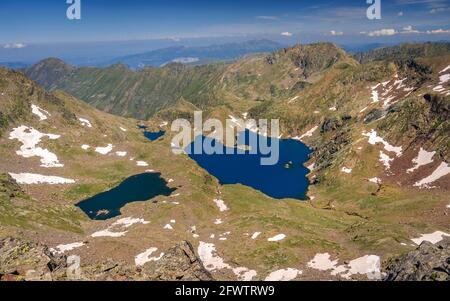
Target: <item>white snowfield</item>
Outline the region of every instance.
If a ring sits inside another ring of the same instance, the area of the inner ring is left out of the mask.
[[[379,160],[384,165],[386,170],[389,170],[391,166],[391,162],[395,159],[389,157],[389,156],[382,151],[380,151]]]
[[[158,250],[158,248],[152,247],[141,253],[136,256],[135,257],[135,265],[138,266],[143,266],[148,262],[157,261],[161,259],[164,255],[163,251],[159,256],[155,257],[151,257],[152,254]]]
[[[330,260],[331,256],[329,253],[325,253],[321,254],[316,254],[314,258],[309,262],[307,264],[308,267],[322,271],[333,270],[335,269],[337,265],[339,260],[338,259],[333,261]]]
[[[90,121],[84,118],[79,118],[79,120],[82,126],[89,127],[87,128],[92,128],[92,125]]]
[[[42,138],[46,137],[52,140],[60,139],[60,135],[49,134],[45,134],[38,131],[31,127],[23,126],[23,125],[17,128],[14,128],[9,137],[10,141],[15,139],[20,141],[22,145],[18,151],[16,151],[17,155],[27,158],[34,157],[36,156],[41,158],[41,166],[46,168],[59,167],[63,167],[64,165],[60,163],[56,155],[48,150],[37,146],[41,141]]]
[[[422,166],[429,165],[427,164],[433,163],[433,158],[436,153],[435,151],[431,152],[429,152],[425,150],[422,148],[420,148],[420,150],[417,156],[417,157],[412,160],[412,163],[414,163],[414,167],[411,168],[407,170],[407,173],[410,173],[418,169]]]
[[[342,167],[341,171],[344,173],[351,174],[352,173],[352,169],[346,167]]]
[[[379,98],[378,93],[376,90],[379,86],[381,84],[377,84],[376,86],[371,87],[372,99],[372,103],[376,103],[379,102]]]
[[[49,118],[51,115],[48,111],[44,110],[37,106],[33,104],[31,105],[32,113],[35,115],[39,117],[40,121],[43,121]]]
[[[63,244],[59,245],[54,248],[50,249],[51,252],[57,254],[61,254],[83,246],[86,245],[82,242],[74,242],[76,243],[67,244]]]
[[[432,183],[449,174],[450,172],[450,166],[447,162],[442,162],[433,173],[429,176],[415,183],[414,186],[417,187],[426,188]]]
[[[308,137],[309,137],[313,136],[314,132],[318,129],[318,126],[315,126],[304,134],[300,136],[294,137],[292,139],[298,140],[300,141],[305,138]]]
[[[223,200],[219,199],[215,199],[212,201],[216,204],[219,209],[219,211],[223,212],[229,210],[229,209],[226,204],[225,204]]]
[[[38,174],[28,173],[9,173],[12,178],[19,184],[25,184],[29,185],[34,184],[48,184],[52,185],[63,184],[71,184],[75,183],[75,180],[56,176],[47,176]]]
[[[416,245],[420,245],[421,244],[425,241],[435,244],[443,240],[445,236],[450,238],[450,234],[441,231],[437,231],[429,234],[422,234],[420,237],[411,239]]]
[[[265,281],[290,281],[296,278],[303,273],[302,272],[301,270],[290,268],[286,268],[288,269],[283,269],[272,272],[265,278]]]
[[[279,234],[277,235],[273,236],[275,237],[268,238],[269,243],[270,242],[273,242],[280,241],[286,238],[286,235],[284,234]]]
[[[127,218],[123,218],[118,220],[112,224],[106,229],[104,230],[98,231],[92,234],[91,237],[120,237],[125,236],[128,231],[120,231],[122,232],[113,231],[113,229],[118,228],[128,228],[136,224],[145,224],[143,225],[149,224],[149,222],[144,220],[145,219],[128,217]]]
[[[136,162],[137,166],[144,167],[148,167],[149,165],[147,162],[143,161],[138,161]]]
[[[262,232],[256,232],[252,234],[254,235],[250,236],[252,237],[250,238],[254,240],[258,238],[261,233]]]
[[[112,144],[109,144],[105,147],[96,147],[95,151],[98,153],[103,154],[101,155],[106,155],[111,152],[114,146]]]
[[[443,73],[450,70],[450,65],[447,66],[447,67],[440,71],[440,73]]]
[[[402,147],[397,147],[393,146],[387,142],[382,138],[378,136],[376,131],[372,129],[371,132],[367,133],[368,132],[363,132],[362,135],[366,137],[369,137],[369,144],[374,145],[378,143],[380,143],[384,145],[384,149],[389,152],[394,152],[398,158],[402,156]]]
[[[381,179],[377,178],[379,177],[376,177],[368,179],[368,181],[376,184],[380,184],[381,183]]]
[[[80,147],[84,150],[88,150],[90,147],[91,146],[85,144]]]
[[[326,253],[322,254],[317,254],[307,265],[311,268],[322,271],[331,271],[331,275],[335,276],[339,276],[345,279],[351,279],[351,276],[358,274],[365,275],[371,280],[376,280],[381,279],[381,261],[379,256],[373,255],[367,255],[353,260],[348,263],[348,265],[337,265],[340,259],[333,260],[332,262],[330,254]]]
[[[162,228],[168,230],[173,230],[173,228],[170,224],[167,224]]]
[[[237,277],[238,281],[251,281],[257,274],[257,272],[249,269],[245,267],[236,267],[234,268],[230,265],[224,262],[224,260],[216,254],[216,249],[215,245],[211,243],[207,243],[200,241],[198,248],[198,252],[199,256],[203,263],[206,269],[211,272],[224,269],[230,269]]]
[[[125,151],[117,151],[115,154],[120,157],[125,157],[127,154],[127,152]]]
[[[446,74],[439,76],[439,83],[435,88],[434,86],[433,91],[438,92],[447,96],[450,95],[450,91],[443,85],[449,81],[450,81],[450,74]],[[448,66],[440,72],[440,74],[449,71],[449,68],[450,66]]]

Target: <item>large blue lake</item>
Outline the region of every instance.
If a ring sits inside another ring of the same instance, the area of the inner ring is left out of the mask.
[[[166,181],[161,176],[159,173],[143,173],[126,179],[118,186],[108,191],[102,193],[80,202],[76,206],[78,207],[93,220],[106,220],[120,215],[120,209],[128,203],[143,201],[146,201],[160,195],[167,196],[171,195],[175,188],[169,188]]]
[[[290,198],[298,199],[302,200],[306,199],[306,194],[309,184],[309,182],[306,176],[310,171],[302,165],[308,161],[311,150],[304,144],[298,140],[286,139],[268,138],[249,131],[245,131],[238,134],[238,141],[250,141],[249,138],[264,139],[269,139],[268,144],[275,142],[279,142],[279,160],[277,164],[273,165],[261,165],[261,158],[266,156],[260,153],[252,154],[248,151],[243,154],[227,154],[227,148],[220,142],[204,136],[197,136],[196,140],[187,147],[186,150],[191,158],[196,161],[199,165],[219,180],[221,184],[241,184],[249,186],[262,192],[269,196],[277,199]],[[218,143],[223,150],[223,154],[193,154],[193,147],[194,143],[202,143],[206,141],[213,144]]]

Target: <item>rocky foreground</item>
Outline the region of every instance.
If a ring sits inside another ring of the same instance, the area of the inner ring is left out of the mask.
[[[391,263],[387,268],[387,275],[385,278],[386,281],[450,281],[450,239],[446,239],[441,242],[434,245],[432,243],[425,241],[415,250],[410,252]]]
[[[149,262],[141,267],[132,266],[125,263],[108,260],[96,265],[78,267],[76,258],[69,256],[55,254],[47,246],[15,238],[9,237],[0,241],[0,281],[38,281],[42,280],[57,281],[77,280],[92,281],[134,280],[143,281],[210,281],[214,280],[210,273],[206,270],[189,242],[183,241],[168,250],[161,260]],[[450,238],[435,245],[425,241],[415,250],[392,261],[386,268],[384,281],[450,281]]]
[[[204,281],[214,280],[195,253],[190,242],[184,241],[169,249],[163,257],[158,262],[150,262],[141,267],[137,267],[110,260],[94,265],[77,267],[77,257],[54,254],[47,246],[15,238],[9,237],[0,241],[0,281],[38,281],[42,280],[57,281],[75,280],[96,281],[130,280],[151,281],[168,280],[191,281],[200,280]]]

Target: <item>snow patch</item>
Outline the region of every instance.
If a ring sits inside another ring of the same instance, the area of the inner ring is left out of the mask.
[[[168,224],[167,224],[162,228],[168,230],[173,230],[173,229],[172,225]]]
[[[127,152],[123,151],[117,151],[115,154],[120,157],[125,157],[127,154]]]
[[[54,248],[50,249],[51,252],[57,254],[61,254],[74,249],[77,248],[81,247],[85,245],[83,242],[74,242],[76,243],[67,244],[63,244],[59,245]]]
[[[219,211],[223,212],[229,210],[229,209],[226,204],[225,204],[223,200],[219,199],[214,199],[213,201],[219,209]]]
[[[429,234],[423,234],[418,238],[411,239],[416,245],[420,245],[421,244],[425,241],[435,244],[443,240],[444,238],[444,236],[450,237],[450,234],[441,231],[437,231]]]
[[[216,219],[214,223],[214,224],[218,225],[223,223],[222,219]]]
[[[158,257],[151,257],[152,254],[158,250],[158,248],[152,247],[141,253],[136,256],[135,257],[135,265],[138,266],[143,266],[148,262],[157,261],[161,259],[164,255],[163,251]]]
[[[63,167],[64,165],[59,163],[57,156],[53,153],[47,150],[37,146],[41,141],[42,138],[47,137],[52,140],[60,139],[60,135],[49,134],[45,134],[38,131],[31,127],[23,126],[23,125],[17,128],[14,128],[9,137],[10,140],[19,140],[22,144],[20,150],[16,151],[16,154],[23,157],[28,158],[36,156],[41,158],[41,166],[46,168],[59,167]]]
[[[88,120],[84,118],[79,118],[79,120],[82,126],[89,127],[87,128],[92,128],[92,125],[89,120]]]
[[[350,261],[348,270],[346,274],[341,275],[343,278],[350,279],[350,276],[358,274],[366,275],[369,280],[377,280],[381,279],[381,264],[380,257],[375,255],[368,255],[361,257],[354,260]]]
[[[150,166],[149,165],[147,162],[143,161],[138,161],[136,162],[137,166],[144,167]]]
[[[18,184],[48,184],[52,185],[63,184],[71,184],[75,183],[75,180],[71,179],[64,178],[56,176],[47,176],[38,174],[26,173],[18,173],[20,174],[13,173],[9,173],[12,178],[15,179]]]
[[[272,272],[265,278],[265,281],[290,281],[296,278],[303,273],[301,272],[303,271],[291,268],[286,268],[288,269],[283,269]]]
[[[31,105],[32,111],[32,113],[38,116],[40,120],[41,121],[43,121],[49,118],[51,115],[48,111],[44,110],[37,106],[33,104]]]
[[[419,181],[414,184],[415,187],[421,187],[425,188],[430,184],[436,181],[450,173],[450,167],[448,163],[444,162],[442,162],[438,168],[429,176]]]
[[[410,173],[416,170],[420,167],[431,163],[433,162],[433,158],[436,153],[435,151],[431,152],[428,152],[422,148],[421,147],[417,157],[412,160],[412,161],[415,165],[411,168],[407,170],[407,173]]]
[[[85,144],[80,147],[84,150],[88,150],[90,147],[91,146]]]
[[[318,126],[315,126],[304,134],[300,136],[291,138],[297,140],[301,141],[303,138],[307,137],[311,137],[318,128]]]
[[[346,167],[342,167],[341,171],[345,173],[350,174],[352,173],[352,169]]]
[[[217,255],[215,245],[212,243],[207,243],[200,241],[198,248],[198,254],[206,269],[211,272],[224,269],[229,269],[233,271],[239,281],[250,281],[257,275],[256,271],[249,269],[245,267],[236,267],[234,268],[230,265],[226,263],[222,258]]]
[[[379,177],[373,177],[375,178],[368,179],[368,181],[376,184],[380,184],[381,183],[381,179],[377,178]]]
[[[398,157],[402,156],[402,147],[397,147],[393,146],[387,142],[382,138],[378,136],[376,131],[372,129],[370,133],[364,132],[363,131],[362,136],[369,137],[369,144],[374,145],[378,143],[383,143],[385,151],[394,152]]]
[[[286,238],[286,235],[284,234],[279,234],[273,237],[269,238],[268,239],[269,242],[273,242],[280,241]]]
[[[386,154],[382,151],[380,151],[379,160],[384,165],[386,170],[389,170],[391,166],[391,163],[394,159],[391,158]]]
[[[111,152],[114,146],[112,144],[109,144],[105,147],[96,147],[95,151],[98,153],[103,154],[101,155],[106,155]]]
[[[253,234],[251,238],[252,239],[254,240],[258,238],[261,233],[262,232],[257,232],[253,233]]]
[[[322,254],[316,254],[314,258],[308,263],[308,267],[318,270],[325,271],[331,270],[331,276],[338,276],[342,277],[346,279],[351,279],[352,275],[360,274],[365,275],[371,280],[377,280],[381,279],[381,264],[380,257],[375,255],[367,255],[353,260],[348,263],[348,265],[337,265],[339,260],[340,259],[331,260],[331,256],[327,252]]]
[[[443,73],[449,70],[450,70],[450,65],[448,66],[439,72],[439,73]]]
[[[91,237],[120,237],[125,236],[128,231],[124,231],[120,232],[113,231],[114,228],[128,228],[136,224],[143,224],[145,225],[150,223],[141,218],[137,218],[127,217],[118,220],[112,224],[106,229],[104,230],[98,231],[92,234]]]
[[[308,267],[319,270],[324,271],[331,270],[335,270],[338,262],[340,260],[333,260],[335,261],[330,260],[331,257],[329,253],[324,253],[322,254],[316,254],[314,258],[310,261],[307,263]]]

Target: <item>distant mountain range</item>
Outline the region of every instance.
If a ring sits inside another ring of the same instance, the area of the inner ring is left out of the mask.
[[[127,56],[120,57],[98,64],[101,66],[108,66],[113,64],[120,63],[127,65],[132,69],[136,69],[146,67],[160,67],[172,62],[178,62],[186,64],[193,64],[197,65],[220,61],[225,61],[234,60],[249,54],[255,53],[270,52],[282,48],[284,45],[265,39],[260,40],[253,40],[240,43],[229,43],[198,47],[175,46]]]

